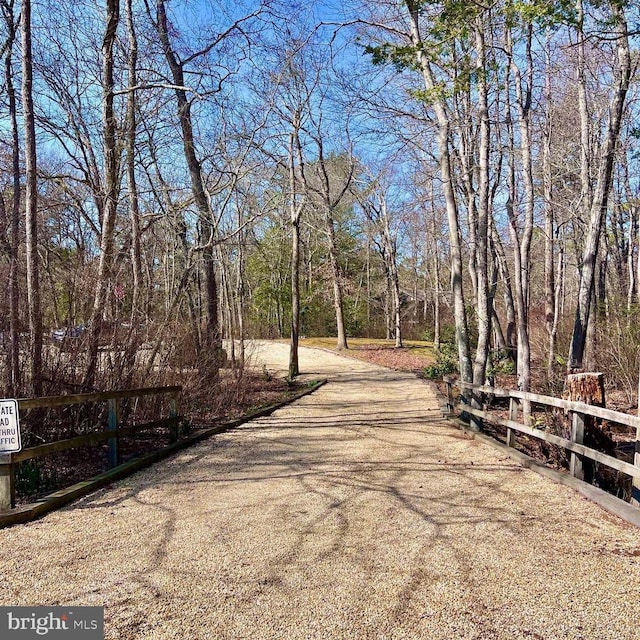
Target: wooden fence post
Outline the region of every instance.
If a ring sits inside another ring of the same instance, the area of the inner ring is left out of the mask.
[[[510,396],[509,409],[509,420],[516,421],[518,420],[519,406],[519,399]],[[507,428],[506,437],[506,446],[511,447],[515,447],[515,432],[511,428]]]
[[[447,392],[446,407],[447,415],[450,415],[454,413],[453,393],[452,388],[452,381],[449,376],[445,376],[443,379],[446,385]]]
[[[634,477],[632,479],[631,504],[637,507],[640,507],[640,478]],[[634,458],[634,464],[636,467],[640,467],[640,426],[636,426],[636,434]],[[638,400],[638,417],[640,417],[640,375],[639,377],[637,398]]]
[[[576,411],[572,412],[571,441],[575,443],[582,444],[584,443],[585,422],[585,415]],[[570,472],[572,476],[580,480],[584,480],[585,474],[583,456],[571,451],[570,456]]]
[[[0,511],[12,509],[15,504],[14,466],[12,462],[12,454],[0,454]]]
[[[120,401],[116,399],[108,399],[108,430],[113,431],[118,430],[119,426]],[[116,467],[119,461],[118,442],[119,438],[117,436],[108,440],[109,456],[109,464],[110,468]]]
[[[477,393],[475,389],[472,389],[470,395],[470,403],[473,408],[478,409],[483,409],[482,399],[484,394]],[[483,424],[483,420],[478,416],[471,414],[469,416],[469,426],[471,430],[479,432],[482,431]]]
[[[634,477],[632,483],[631,504],[640,507],[640,477]],[[640,425],[636,429],[636,436],[635,447],[634,462],[635,466],[640,468]]]
[[[169,418],[176,418],[178,414],[177,409],[177,398],[174,396],[170,398],[169,411]],[[178,424],[172,424],[170,428],[169,435],[169,442],[174,443],[178,441],[179,435]]]

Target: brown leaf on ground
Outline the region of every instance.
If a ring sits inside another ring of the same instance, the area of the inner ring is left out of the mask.
[[[358,345],[357,347],[350,349],[344,354],[364,361],[398,370],[419,373],[430,363],[426,357],[414,354],[411,348],[396,348],[392,346],[372,345]]]

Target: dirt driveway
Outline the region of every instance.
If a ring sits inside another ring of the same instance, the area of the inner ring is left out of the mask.
[[[85,604],[105,605],[107,639],[349,638],[438,640],[533,639],[634,640],[640,636],[640,533],[571,491],[520,467],[490,447],[477,443],[441,419],[431,386],[412,377],[322,351],[302,349],[302,368],[316,377],[329,376],[330,383],[294,405],[208,441],[37,522],[0,531],[0,605]],[[286,369],[287,345],[265,343],[257,346],[255,358],[273,368]]]

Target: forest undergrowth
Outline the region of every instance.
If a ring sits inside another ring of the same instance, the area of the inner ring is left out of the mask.
[[[265,368],[227,364],[214,379],[206,367],[168,368],[152,377],[153,386],[183,386],[178,406],[178,414],[183,416],[179,426],[179,436],[185,436],[227,420],[236,419],[259,409],[285,401],[307,386],[305,382],[290,381],[274,376]],[[105,443],[100,445],[85,446],[17,463],[15,472],[16,504],[26,504],[51,493],[109,470],[109,446]],[[23,449],[105,430],[109,421],[106,402],[75,406],[28,411],[21,415]],[[119,463],[122,464],[170,444],[170,434],[168,428],[156,427],[119,439]],[[120,426],[131,426],[168,416],[168,400],[157,396],[122,401],[120,409]],[[62,394],[82,385],[61,379],[57,385],[52,378],[47,389],[49,395]],[[133,376],[129,381],[129,388],[149,387],[151,383]],[[121,384],[110,388],[122,388]]]

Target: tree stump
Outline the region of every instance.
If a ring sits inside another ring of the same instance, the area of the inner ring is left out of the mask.
[[[606,407],[604,383],[604,374],[597,372],[592,373],[579,373],[567,375],[564,397],[571,401],[582,402],[593,406]],[[615,457],[615,443],[610,434],[603,427],[602,420],[589,416],[584,416],[584,438],[582,443],[586,446]],[[586,458],[582,460],[584,480],[590,483],[594,480],[594,462]]]
[[[581,402],[595,406],[606,407],[605,397],[604,380],[604,374],[599,372],[595,373],[582,373],[568,374],[566,381],[564,395],[565,399],[572,401]]]

